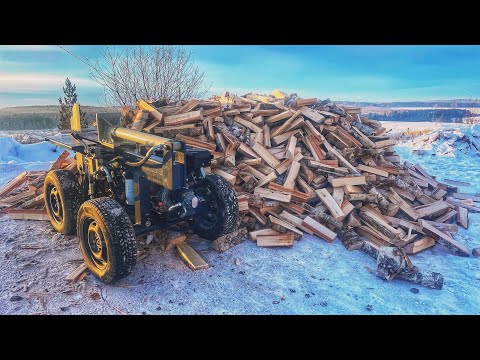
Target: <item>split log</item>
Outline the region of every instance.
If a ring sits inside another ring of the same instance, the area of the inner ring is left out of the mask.
[[[419,223],[425,233],[435,239],[439,243],[449,249],[456,254],[467,257],[471,255],[470,254],[466,246],[458,242],[443,232],[437,229],[433,226],[428,223],[424,220],[419,220]]]
[[[216,251],[220,253],[224,252],[233,247],[241,243],[246,240],[248,232],[246,228],[241,228],[233,232],[222,236],[217,239],[212,243]]]

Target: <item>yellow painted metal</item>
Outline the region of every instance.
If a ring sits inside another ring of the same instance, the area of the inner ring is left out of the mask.
[[[119,138],[139,144],[144,145],[151,147],[158,145],[168,145],[173,146],[173,150],[181,150],[181,144],[170,139],[129,129],[120,127],[112,130],[112,135]]]
[[[77,103],[75,103],[72,108],[71,125],[71,130],[76,131],[81,131],[80,110],[80,105]],[[77,152],[75,156],[77,165],[77,167],[80,171],[80,167],[83,163],[83,155]]]
[[[142,166],[142,170],[148,180],[167,189],[172,190],[173,188],[173,163],[171,158],[160,168],[153,168],[146,166]]]
[[[75,103],[72,108],[71,125],[71,129],[75,131],[81,131],[80,111],[80,107],[78,103]]]
[[[137,105],[140,109],[145,110],[150,112],[155,111],[157,110],[145,101],[146,100],[141,99],[137,101]]]
[[[185,154],[183,152],[177,151],[175,154],[175,161],[180,164],[185,164]]]

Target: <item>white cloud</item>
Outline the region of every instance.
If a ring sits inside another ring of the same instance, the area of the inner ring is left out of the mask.
[[[0,52],[3,51],[63,51],[62,49],[55,45],[0,45]]]
[[[11,73],[0,72],[0,92],[21,93],[40,91],[57,90],[63,87],[66,76],[61,75],[34,73]],[[69,77],[71,81],[79,87],[88,87],[86,88],[100,87],[97,83],[91,79],[79,77]]]

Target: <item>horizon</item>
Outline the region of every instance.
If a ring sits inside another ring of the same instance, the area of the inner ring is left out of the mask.
[[[337,102],[367,102],[371,103],[422,102],[457,100],[476,101],[480,92],[480,79],[476,78],[476,70],[480,65],[480,46],[392,46],[388,45],[286,46],[195,45],[185,47],[191,51],[195,63],[205,74],[205,85],[212,85],[205,98],[227,91],[240,95],[250,92],[267,94],[276,89],[305,98],[315,97],[321,99],[329,98]],[[89,68],[56,45],[0,45],[0,108],[23,106],[41,106],[56,105],[59,97],[63,95],[62,89],[66,76],[76,85],[80,104],[89,104],[83,106],[101,106],[101,87],[89,77]],[[80,58],[98,59],[102,46],[92,45],[64,46]]]

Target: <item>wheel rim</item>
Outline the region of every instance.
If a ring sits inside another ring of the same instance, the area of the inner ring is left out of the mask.
[[[109,260],[108,253],[108,249],[104,234],[97,221],[91,218],[86,218],[82,226],[82,239],[86,255],[90,261],[94,266],[100,270],[105,270],[107,266]]]
[[[53,219],[57,224],[61,224],[63,220],[63,210],[62,203],[59,191],[58,190],[55,186],[51,186],[49,190],[48,200],[48,205],[50,212],[51,216]]]
[[[197,217],[196,222],[196,226],[202,229],[207,230],[214,228],[218,221],[218,213],[219,209],[217,199],[212,192],[208,189],[200,189],[196,193],[197,197],[205,199],[205,203],[206,205],[205,210],[201,211],[201,215]]]

